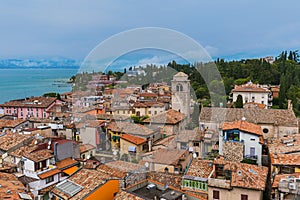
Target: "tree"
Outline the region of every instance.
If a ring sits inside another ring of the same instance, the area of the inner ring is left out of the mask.
[[[243,108],[243,99],[241,95],[239,95],[238,94],[237,99],[234,105],[235,105],[235,108]]]

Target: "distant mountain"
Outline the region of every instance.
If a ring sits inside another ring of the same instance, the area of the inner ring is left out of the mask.
[[[0,62],[0,68],[65,68],[74,67],[78,68],[79,67],[81,62],[75,60],[62,58],[58,58],[54,59],[52,58],[50,59],[1,59]]]

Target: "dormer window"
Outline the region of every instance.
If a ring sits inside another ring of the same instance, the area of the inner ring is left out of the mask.
[[[226,140],[231,141],[240,141],[240,132],[237,130],[230,130],[226,132]]]

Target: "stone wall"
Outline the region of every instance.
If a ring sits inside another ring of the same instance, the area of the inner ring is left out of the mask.
[[[244,147],[243,143],[239,142],[228,142],[224,141],[223,143],[222,150],[223,155],[225,158],[225,159],[230,161],[239,162],[243,160],[244,151]]]

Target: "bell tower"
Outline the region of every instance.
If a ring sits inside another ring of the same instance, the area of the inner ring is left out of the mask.
[[[172,99],[172,109],[178,111],[179,111],[184,114],[189,118],[190,116],[190,104],[191,100],[190,99],[190,82],[188,79],[188,75],[182,72],[180,72],[173,76],[173,80],[171,81]]]

